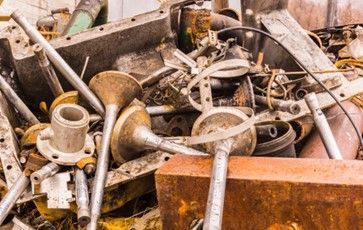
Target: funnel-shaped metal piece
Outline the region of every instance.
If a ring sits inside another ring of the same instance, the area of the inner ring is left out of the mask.
[[[159,150],[171,153],[177,153],[193,155],[206,155],[202,152],[179,144],[176,144],[154,134],[151,129],[151,118],[144,107],[137,105],[133,105],[124,109],[116,123],[111,140],[111,150],[113,157],[118,164],[121,164],[125,162],[139,157],[141,152],[146,149],[152,149]]]
[[[106,108],[106,112],[104,121],[103,134],[100,150],[98,154],[97,166],[91,198],[91,220],[86,229],[91,229],[96,230],[101,209],[105,183],[106,181],[106,176],[109,164],[109,148],[112,131],[118,114],[121,108],[129,103],[134,99],[140,97],[142,93],[142,88],[136,79],[125,73],[117,71],[106,71],[98,74],[91,79],[89,85],[92,90],[100,99],[104,104]]]

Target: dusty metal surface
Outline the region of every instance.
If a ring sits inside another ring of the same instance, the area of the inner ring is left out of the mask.
[[[293,159],[230,157],[226,194],[225,209],[223,219],[224,229],[267,229],[275,226],[293,224],[297,225],[302,229],[360,229],[363,224],[361,220],[363,189],[363,178],[355,173],[362,170],[362,164],[357,161],[339,161],[308,159],[298,160]],[[156,172],[156,183],[160,210],[164,229],[188,229],[194,219],[203,218],[203,213],[205,209],[211,166],[211,157],[197,157],[178,155],[169,161]]]

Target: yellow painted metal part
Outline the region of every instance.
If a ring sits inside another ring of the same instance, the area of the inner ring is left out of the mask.
[[[72,104],[78,104],[79,100],[79,96],[78,91],[68,91],[70,92],[66,92],[57,97],[52,103],[49,109],[49,114],[50,116],[52,112],[55,108],[57,106],[61,104],[69,103]]]
[[[25,132],[21,139],[20,144],[21,142],[21,147],[22,149],[26,147],[33,146],[36,144],[36,140],[39,133],[42,130],[49,127],[51,125],[47,123],[41,123],[32,126],[28,129]]]
[[[106,218],[100,220],[99,223],[102,229],[107,230],[127,230],[131,229],[131,227],[135,222],[137,218]]]
[[[78,168],[82,169],[88,164],[96,164],[97,160],[95,157],[87,157],[82,159],[76,163],[77,167],[80,167]]]
[[[59,220],[66,217],[66,216],[70,214],[71,211],[70,210],[60,209],[49,209],[47,206],[47,198],[46,196],[42,196],[40,197],[33,200],[33,201],[36,207],[39,212],[46,220],[53,221]]]

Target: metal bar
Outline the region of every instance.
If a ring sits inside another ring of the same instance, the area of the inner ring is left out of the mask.
[[[33,184],[39,184],[44,180],[56,174],[60,169],[60,167],[56,164],[52,162],[51,162],[47,164],[40,169],[36,171],[31,174],[30,179]]]
[[[341,152],[340,151],[330,127],[328,122],[323,112],[321,111],[318,100],[315,94],[316,93],[308,93],[304,98],[313,116],[315,126],[317,127],[318,131],[326,149],[330,159],[344,160]]]
[[[52,67],[46,54],[44,50],[39,44],[35,44],[32,48],[35,54],[38,59],[39,65],[48,84],[54,96],[56,97],[64,93],[64,91],[58,78],[53,67]]]
[[[86,226],[90,221],[89,199],[89,194],[88,189],[87,178],[84,171],[83,170],[76,167],[75,171],[75,175],[76,195],[76,201],[78,210],[77,213],[77,219],[81,226]]]
[[[0,89],[4,94],[10,103],[14,105],[16,109],[22,116],[26,121],[33,125],[36,124],[41,123],[25,104],[18,96],[8,83],[6,81],[2,75],[0,75]]]
[[[272,107],[276,109],[284,112],[288,112],[292,114],[300,114],[298,113],[302,110],[301,109],[300,105],[295,102],[282,100],[271,98],[271,103]],[[255,94],[255,99],[256,103],[262,104],[264,105],[268,105],[267,98],[262,96],[256,95]]]
[[[65,61],[59,54],[48,42],[27,20],[21,13],[20,11],[16,10],[11,14],[12,19],[21,27],[22,27],[25,32],[29,37],[32,41],[39,43],[44,49],[48,56],[50,60],[55,66],[63,75],[74,88],[79,91],[90,104],[100,115],[104,115],[105,110],[101,102],[95,95],[73,70]]]
[[[0,224],[1,226],[3,222],[15,204],[18,199],[25,190],[29,184],[30,181],[28,177],[23,174],[18,178],[18,179],[13,185],[2,200],[1,199],[0,206]]]

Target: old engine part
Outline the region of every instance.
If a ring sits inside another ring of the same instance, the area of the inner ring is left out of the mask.
[[[129,104],[133,99],[141,97],[142,88],[136,79],[126,73],[115,71],[107,71],[98,74],[92,78],[89,84],[91,89],[94,91],[106,107],[105,121],[104,123],[102,140],[98,156],[95,180],[92,191],[91,202],[91,220],[88,226],[89,229],[97,229],[97,223],[100,216],[104,186],[105,186],[106,176],[109,164],[109,147],[113,128],[115,124],[117,115],[121,108]]]
[[[55,108],[52,114],[51,123],[51,127],[42,130],[38,136],[37,141],[37,147],[40,153],[46,158],[51,161],[61,165],[74,165],[82,159],[93,155],[95,150],[95,146],[91,137],[87,134],[89,121],[89,114],[83,107],[73,104],[61,104]]]
[[[271,103],[272,107],[276,108],[276,109],[284,112],[288,112],[292,114],[297,114],[299,113],[301,109],[299,105],[294,102],[290,101],[290,102],[282,100],[275,99],[271,99]],[[257,95],[255,95],[255,96],[256,103],[259,103],[264,105],[268,105],[268,99],[265,97]]]
[[[88,189],[87,178],[84,171],[83,170],[76,167],[75,170],[75,183],[77,210],[77,219],[81,226],[86,226],[90,221],[89,199],[89,194]]]
[[[308,93],[304,98],[313,116],[315,126],[318,130],[321,138],[323,142],[328,154],[331,159],[343,160],[342,154],[337,144],[331,129],[327,120],[319,105],[319,102],[315,94],[316,93]]]
[[[278,134],[278,131],[276,126],[271,124],[265,125],[259,125],[255,124],[256,131],[257,135],[257,139],[259,137],[265,137],[276,138]]]
[[[255,124],[256,130],[260,129],[257,127],[263,126],[261,127],[273,125],[277,130],[277,136],[273,137],[265,135],[257,135],[257,143],[255,151],[252,156],[263,156],[286,157],[296,157],[296,154],[294,146],[294,142],[296,134],[292,127],[289,123],[282,121],[268,121]]]
[[[31,182],[35,185],[40,184],[43,180],[56,174],[60,169],[60,167],[56,164],[52,162],[44,166],[40,169],[32,173],[30,177]]]
[[[114,159],[119,165],[125,162],[139,157],[141,152],[148,148],[159,150],[171,153],[177,153],[195,155],[206,155],[203,152],[178,144],[173,143],[154,134],[151,130],[151,118],[144,107],[137,105],[132,105],[132,106],[125,108],[122,112],[116,123],[111,140],[111,151]]]

